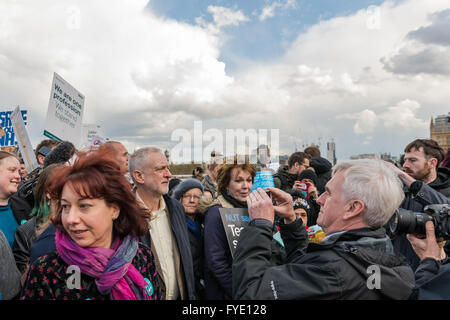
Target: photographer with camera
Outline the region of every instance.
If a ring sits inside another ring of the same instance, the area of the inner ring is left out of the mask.
[[[333,167],[333,177],[326,185],[326,191],[317,200],[321,208],[317,221],[327,236],[321,243],[305,243],[307,235],[301,219],[296,218],[293,206],[292,197],[287,193],[274,188],[258,189],[252,192],[247,199],[250,221],[249,225],[242,230],[233,261],[233,298],[253,300],[280,299],[284,300],[297,299],[408,299],[414,287],[414,274],[410,267],[399,257],[394,255],[391,242],[383,227],[404,198],[401,183],[395,173],[380,161],[364,159],[343,162]],[[281,236],[285,245],[287,257],[285,264],[273,267],[270,264],[270,244],[272,240],[272,228],[275,213],[284,220],[280,227]],[[272,199],[264,192],[270,191]],[[379,284],[371,282],[376,277]],[[271,204],[274,198],[276,205]]]
[[[450,278],[450,259],[447,258],[443,248],[445,242],[440,239],[436,239],[434,223],[427,220],[425,227],[426,237],[412,234],[408,234],[407,238],[411,244],[415,252],[421,261],[415,273],[416,286],[414,298],[421,300],[433,300],[450,299],[450,288],[449,284]]]
[[[385,163],[394,170],[404,185],[405,199],[399,208],[423,213],[425,206],[435,204],[450,204],[450,169],[439,167],[444,157],[444,151],[434,140],[428,139],[417,139],[406,146],[404,159],[403,170],[388,162]],[[399,234],[392,238],[395,250],[399,253],[405,256],[408,262],[414,270],[418,267],[420,260],[404,234]]]

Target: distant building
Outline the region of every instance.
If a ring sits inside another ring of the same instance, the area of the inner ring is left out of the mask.
[[[395,156],[393,156],[389,153],[383,153],[380,155],[380,159],[386,161],[397,164],[399,161],[399,157]]]
[[[335,153],[335,142],[332,140],[331,142],[327,142],[327,157],[328,161],[330,161],[333,166],[335,165],[337,161]]]
[[[392,156],[390,156],[392,155],[387,153],[383,153],[380,155],[380,159],[386,161],[394,160]]]
[[[290,156],[286,155],[280,155],[279,157],[279,161],[280,167],[282,167],[288,164],[288,157]]]
[[[168,162],[171,162],[169,161],[170,157],[170,153],[169,150],[166,149],[164,152],[164,154]]]
[[[361,154],[357,155],[354,155],[350,157],[350,160],[367,159],[379,159],[379,156],[376,154]]]
[[[270,148],[268,145],[262,144],[255,149],[251,152],[250,157],[250,162],[254,164],[258,163],[262,163],[267,164],[271,162],[271,157]]]
[[[443,115],[437,116],[434,120],[431,117],[430,128],[430,138],[434,140],[442,147],[445,153],[450,147],[450,113],[447,115]]]

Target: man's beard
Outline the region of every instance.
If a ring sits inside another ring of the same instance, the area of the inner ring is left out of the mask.
[[[426,181],[429,176],[431,172],[431,170],[428,164],[429,163],[425,163],[424,168],[416,173],[409,172],[405,172],[409,174],[409,175],[417,180],[424,181]]]

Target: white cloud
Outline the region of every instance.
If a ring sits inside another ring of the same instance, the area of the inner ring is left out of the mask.
[[[374,131],[378,123],[378,118],[374,111],[366,109],[362,111],[357,113],[349,113],[336,116],[336,119],[340,120],[341,119],[349,119],[356,120],[353,126],[353,130],[356,135],[360,135],[369,133]]]
[[[187,118],[183,112],[199,116],[210,108],[212,102],[216,103],[223,91],[233,82],[233,78],[225,74],[225,64],[218,60],[220,52],[219,39],[201,28],[168,20],[163,20],[144,10],[146,1],[130,1],[126,3],[97,0],[80,4],[77,10],[65,10],[73,7],[73,2],[64,0],[56,2],[48,0],[37,3],[16,1],[0,4],[0,21],[5,21],[0,46],[0,60],[5,61],[0,66],[0,93],[2,105],[32,105],[34,135],[41,138],[53,71],[57,72],[86,96],[85,121],[101,123],[106,134],[117,137],[131,135],[132,130],[137,137],[150,133],[155,136],[183,123]],[[166,128],[157,127],[160,122],[166,122]],[[77,29],[70,21],[80,21]],[[217,18],[221,26],[228,23]],[[74,12],[78,12],[80,17],[73,17]]]
[[[230,26],[237,26],[243,23],[250,21],[248,17],[244,15],[242,11],[234,9],[218,6],[208,6],[207,10],[213,17],[213,23],[206,23],[204,19],[200,17],[196,19],[197,24],[209,30],[210,33],[216,34],[220,32],[223,27]]]
[[[450,34],[448,31],[450,27],[450,9],[438,11],[429,15],[430,23],[426,25],[409,32],[405,37],[399,47],[381,59],[385,69],[390,72],[403,75],[418,75],[422,74],[443,75],[450,75]]]
[[[260,21],[263,21],[274,16],[275,14],[275,9],[281,5],[277,2],[275,2],[270,5],[263,8],[259,18]]]
[[[366,93],[365,92],[364,88],[360,85],[355,84],[354,80],[352,78],[348,73],[345,73],[341,75],[341,79],[345,89],[352,93],[359,93],[364,95]]]
[[[420,129],[426,128],[429,124],[427,121],[417,118],[417,113],[421,106],[418,102],[413,100],[405,99],[394,106],[390,106],[387,111],[379,117],[384,121],[384,126],[387,128],[394,128],[403,130],[408,129]]]
[[[283,3],[279,1],[276,1],[266,6],[261,10],[261,14],[259,16],[259,20],[262,21],[267,20],[265,19],[271,18],[275,16],[275,11],[279,8],[282,10],[294,9],[297,5],[296,0],[287,0],[287,1]]]
[[[400,130],[403,132],[406,130],[410,131],[418,129],[425,129],[428,125],[427,121],[417,118],[417,113],[421,106],[417,101],[406,99],[393,106],[389,106],[378,114],[372,110],[366,109],[360,112],[354,113],[347,113],[336,116],[337,120],[347,119],[356,121],[353,126],[353,130],[356,135],[362,135],[374,132],[379,126],[380,121],[385,128]],[[371,135],[369,140],[367,136],[365,141],[369,141],[373,139]]]
[[[386,70],[380,59],[394,57],[406,43],[419,40],[406,38],[411,32],[430,25],[429,15],[449,7],[446,0],[422,1],[385,2],[380,7],[380,28],[367,28],[367,10],[322,21],[300,34],[283,55],[271,61],[255,61],[231,75],[226,73],[225,64],[220,60],[222,43],[228,27],[239,26],[249,20],[239,9],[210,6],[212,22],[207,23],[201,18],[196,26],[160,18],[143,9],[147,1],[119,1],[93,0],[79,5],[79,17],[70,0],[12,1],[0,2],[0,106],[31,105],[32,145],[41,140],[53,71],[57,72],[86,96],[85,122],[100,124],[108,137],[124,141],[130,151],[142,145],[157,145],[163,148],[171,148],[170,133],[179,128],[192,129],[194,120],[203,119],[206,125],[224,130],[228,128],[280,128],[280,149],[286,153],[292,152],[294,144],[303,141],[317,142],[319,136],[323,142],[334,138],[339,156],[357,153],[370,153],[376,150],[399,153],[408,142],[417,136],[428,137],[427,126],[430,116],[446,113],[450,99],[450,78],[448,74],[425,74],[393,73]],[[422,50],[438,45],[421,42]],[[296,2],[277,2],[288,6]],[[284,8],[276,6],[276,13]]]

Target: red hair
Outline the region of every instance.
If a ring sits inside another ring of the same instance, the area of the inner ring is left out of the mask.
[[[102,151],[98,151],[90,153],[77,153],[78,158],[72,166],[62,166],[54,170],[51,181],[46,185],[51,198],[57,200],[57,210],[55,215],[51,219],[53,224],[58,228],[64,231],[61,218],[62,209],[60,200],[63,188],[68,183],[70,183],[74,191],[84,198],[99,199],[103,199],[107,205],[116,204],[120,209],[120,214],[113,224],[114,235],[118,236],[122,238],[131,233],[137,236],[144,236],[148,230],[148,221],[149,217],[145,209],[138,204],[135,195],[131,190],[131,186],[120,170],[120,165],[114,158],[110,152]]]

